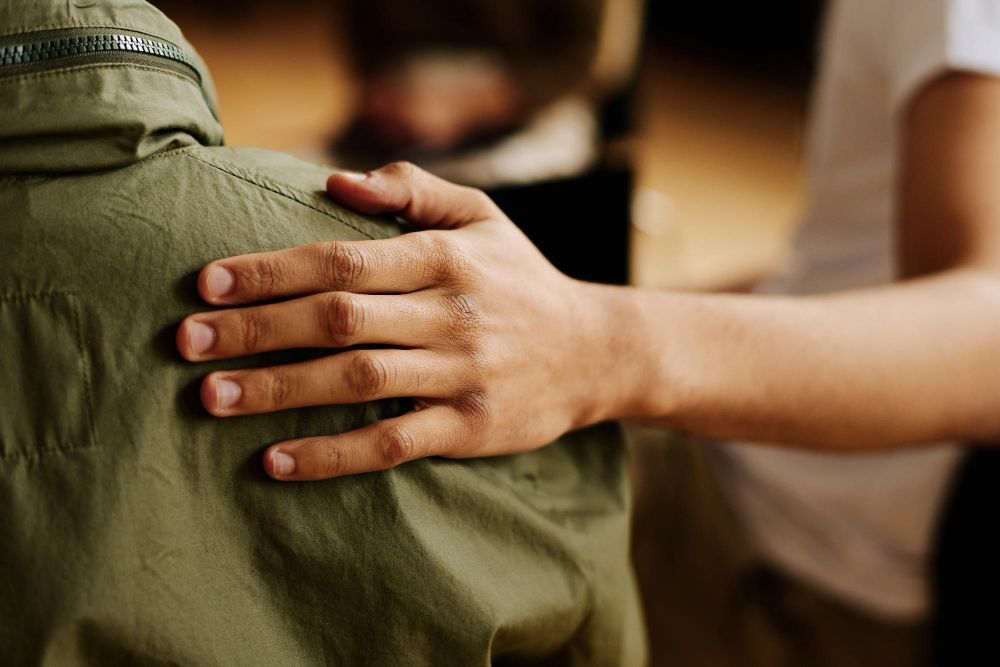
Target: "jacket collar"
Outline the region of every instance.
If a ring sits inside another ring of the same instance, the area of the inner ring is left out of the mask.
[[[19,45],[38,50],[55,38],[62,41],[99,34],[104,41],[137,38],[142,43],[174,46],[175,61],[150,57],[148,62],[121,51],[88,55],[85,63],[53,58],[51,65],[36,63],[28,70],[0,67],[0,174],[42,174],[87,172],[127,166],[159,152],[191,145],[222,145],[222,129],[215,112],[215,93],[208,71],[175,24],[144,0],[0,0],[0,45],[17,58]],[[135,51],[150,50],[141,45]]]

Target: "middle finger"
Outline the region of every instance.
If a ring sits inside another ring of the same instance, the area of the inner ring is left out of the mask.
[[[391,350],[357,350],[299,363],[266,368],[210,373],[203,382],[201,389],[202,403],[208,412],[219,417],[266,413],[282,410],[314,406],[354,404],[387,398],[415,397],[440,398],[456,390],[458,373],[452,362],[438,354],[421,350]]]
[[[417,347],[427,344],[432,338],[440,319],[433,316],[435,306],[428,295],[359,295],[342,292],[332,292],[263,306],[207,312],[189,316],[181,325],[177,333],[177,346],[184,359],[197,362],[238,357],[275,350],[305,348],[336,348],[364,344],[381,344],[405,347]]]

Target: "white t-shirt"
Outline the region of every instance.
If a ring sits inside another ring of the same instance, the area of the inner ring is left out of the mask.
[[[808,203],[790,271],[765,285],[762,291],[804,294],[848,289],[890,282],[894,276],[894,241],[895,179],[901,119],[915,94],[936,76],[952,69],[1000,76],[1000,0],[833,0],[828,11],[820,76],[815,90],[807,156]],[[720,475],[762,556],[810,584],[871,613],[898,620],[920,618],[928,609],[928,563],[935,521],[961,451],[955,444],[941,443],[922,449],[875,455],[843,455],[799,451],[739,443],[725,445],[717,451]]]

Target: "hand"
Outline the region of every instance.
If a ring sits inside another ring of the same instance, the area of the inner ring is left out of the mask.
[[[313,480],[382,469],[425,456],[467,457],[506,454],[538,448],[572,429],[600,421],[618,409],[622,383],[619,342],[626,320],[615,320],[607,293],[620,290],[577,282],[558,272],[483,192],[449,184],[403,162],[364,175],[334,174],[327,183],[330,196],[348,207],[367,213],[395,213],[425,230],[382,241],[317,243],[289,250],[223,259],[205,267],[199,277],[199,291],[208,304],[231,306],[295,296],[282,302],[196,314],[183,321],[176,342],[186,360],[205,361],[291,348],[356,348],[316,360],[271,368],[210,373],[202,383],[202,401],[211,415],[226,417],[329,404],[349,404],[391,397],[412,397],[415,411],[340,435],[286,441],[270,447],[263,458],[267,473],[279,480]],[[552,220],[570,232],[570,221]]]

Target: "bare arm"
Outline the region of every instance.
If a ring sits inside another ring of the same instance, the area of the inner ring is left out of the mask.
[[[841,450],[882,448],[945,439],[986,439],[1000,434],[1000,186],[1000,80],[953,74],[930,85],[913,104],[904,127],[898,253],[907,281],[880,288],[819,297],[782,298],[659,293],[578,283],[557,272],[483,194],[443,182],[408,165],[394,165],[360,177],[336,174],[328,182],[333,199],[364,212],[393,212],[428,230],[383,242],[339,242],[221,260],[205,267],[199,284],[203,297],[215,305],[244,305],[276,298],[298,297],[285,302],[191,315],[178,330],[178,349],[191,361],[234,357],[272,349],[379,345],[293,366],[213,373],[203,382],[202,401],[212,414],[225,417],[313,405],[357,402],[395,396],[414,398],[419,411],[344,434],[279,443],[265,453],[265,469],[279,480],[317,479],[390,467],[421,456],[476,456],[511,453],[541,446],[568,430],[606,419],[630,417],[708,435]]]
[[[636,296],[636,306],[652,346],[659,351],[649,383],[653,404],[636,406],[638,416],[665,415],[665,422],[700,434],[841,449],[880,447],[945,439],[986,439],[1000,435],[1000,191],[1000,80],[956,73],[934,83],[915,100],[905,124],[898,214],[899,264],[906,281],[886,287],[819,297],[793,298],[691,296],[645,293]]]

